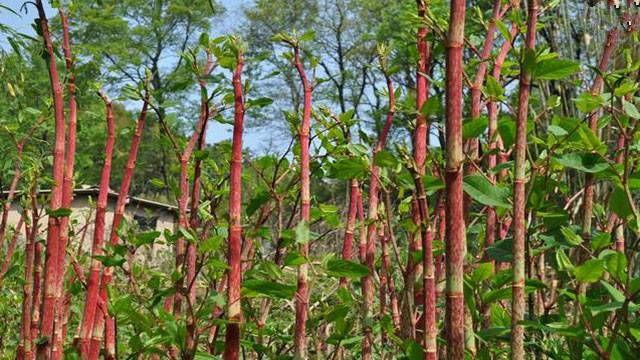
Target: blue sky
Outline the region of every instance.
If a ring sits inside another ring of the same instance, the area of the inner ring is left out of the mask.
[[[33,6],[29,4],[26,15],[23,11],[18,11],[24,0],[0,0],[0,4],[4,5],[18,12],[20,16],[14,14],[0,8],[0,24],[6,25],[21,33],[33,34],[33,30],[31,24],[34,18],[37,14]],[[215,22],[213,29],[213,35],[220,35],[228,33],[233,33],[238,26],[243,20],[243,8],[251,4],[252,0],[217,0],[226,8],[226,14],[222,18]],[[245,146],[255,152],[263,152],[268,146],[269,139],[275,135],[263,129],[245,128],[245,133],[244,142]],[[208,128],[207,141],[212,143],[231,138],[232,132],[232,126],[212,122]],[[50,7],[48,1],[44,0],[48,15],[52,17],[56,11]],[[4,48],[8,48],[8,44],[5,37],[0,34],[0,47]]]

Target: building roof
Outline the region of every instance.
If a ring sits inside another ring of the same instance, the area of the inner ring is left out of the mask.
[[[166,211],[177,212],[179,207],[169,204],[155,201],[133,196],[129,196],[127,200],[127,204],[137,205],[154,208],[168,210]],[[74,196],[80,195],[89,196],[94,195],[97,197],[99,193],[99,187],[88,187],[86,188],[80,188],[74,189]],[[109,190],[108,198],[114,199],[118,199],[119,193],[110,189]],[[52,191],[49,189],[41,189],[43,190],[38,190],[38,194],[47,194]],[[9,191],[5,191],[0,192],[0,197],[4,198],[8,195]],[[16,194],[20,194],[19,190]]]

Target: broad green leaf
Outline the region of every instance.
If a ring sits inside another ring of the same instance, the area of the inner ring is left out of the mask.
[[[504,93],[504,89],[500,83],[492,76],[488,75],[486,81],[487,83],[485,87],[485,91],[489,97],[496,99],[499,99],[503,97]]]
[[[355,279],[361,278],[369,274],[369,269],[365,266],[357,262],[339,259],[332,259],[327,262],[326,268],[329,275],[335,277],[345,277]]]
[[[133,245],[140,246],[154,243],[155,240],[159,237],[161,233],[158,231],[148,231],[150,232],[145,232],[137,234],[135,236],[132,241]]]
[[[612,211],[625,220],[629,216],[633,214],[633,209],[630,203],[627,195],[625,190],[621,186],[617,186],[612,193],[609,201],[609,205]]]
[[[625,114],[634,119],[640,119],[640,112],[635,105],[628,101],[624,99],[622,99],[622,106],[625,113]]]
[[[592,173],[597,173],[603,171],[610,167],[607,163],[602,161],[600,157],[596,154],[590,153],[568,153],[559,158],[553,158],[556,162],[566,167],[572,168],[583,172]]]
[[[573,271],[574,275],[578,281],[588,283],[592,283],[597,281],[601,278],[604,273],[604,264],[602,260],[598,259],[591,259],[586,261],[582,264],[574,268]]]
[[[394,167],[398,164],[398,160],[391,152],[384,150],[377,152],[374,159],[374,164],[381,167],[386,167],[390,168]]]
[[[296,243],[301,244],[306,244],[309,242],[310,238],[310,231],[308,223],[304,221],[300,221],[302,222],[299,222],[295,229],[295,237]]]
[[[611,235],[608,233],[599,233],[592,238],[590,242],[590,245],[592,249],[597,251],[606,247],[611,243]]]
[[[586,113],[590,113],[597,109],[606,103],[604,99],[600,94],[595,95],[589,92],[583,92],[579,97],[575,99],[576,106],[581,112]]]
[[[607,291],[611,295],[612,299],[616,301],[621,302],[625,301],[625,296],[622,292],[612,285],[605,281],[600,281],[600,283]]]
[[[602,252],[599,257],[604,260],[604,264],[607,271],[616,279],[622,282],[625,282],[627,277],[627,260],[626,256],[622,253],[610,250],[612,251]]]
[[[463,125],[463,139],[468,139],[475,138],[481,135],[486,129],[488,125],[488,118],[485,116],[476,119],[465,121]]]
[[[570,60],[562,59],[546,59],[538,62],[535,66],[533,74],[534,78],[538,80],[558,80],[563,79],[579,71],[580,67],[579,63]]]
[[[70,216],[72,212],[72,210],[68,208],[60,208],[53,210],[46,208],[46,212],[49,217],[56,218],[61,218]]]
[[[495,271],[494,267],[494,263],[490,262],[485,262],[487,263],[482,263],[477,266],[472,273],[470,278],[471,282],[476,284],[488,279],[492,277]]]
[[[247,107],[262,107],[267,106],[273,103],[273,99],[265,97],[261,97],[261,98],[247,100],[246,103]]]
[[[343,180],[348,180],[358,178],[363,178],[367,174],[369,170],[369,166],[366,160],[357,156],[352,158],[346,158],[340,159],[332,164],[331,163],[330,174],[332,178]]]
[[[463,187],[465,192],[475,200],[484,205],[499,207],[510,208],[511,206],[508,202],[510,193],[508,189],[495,185],[488,181],[487,179],[480,175],[471,175],[464,178],[464,182]]]
[[[570,228],[566,227],[562,227],[561,230],[561,234],[562,232],[563,236],[568,243],[574,246],[580,245],[583,241],[582,237],[573,232]]]
[[[270,281],[255,279],[250,279],[243,282],[244,289],[250,291],[248,292],[253,293],[249,295],[264,296],[273,298],[290,299],[294,296],[296,290],[296,286],[292,285],[288,285]]]
[[[571,261],[568,257],[563,250],[557,250],[556,253],[556,261],[558,266],[558,270],[563,271],[571,270],[574,267]]]

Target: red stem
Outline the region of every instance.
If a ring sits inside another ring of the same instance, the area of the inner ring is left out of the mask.
[[[109,240],[111,245],[117,245],[119,237],[117,232],[124,216],[125,206],[128,199],[130,186],[135,168],[139,147],[146,119],[149,99],[145,97],[132,139],[127,161],[123,175],[120,189],[114,212]],[[113,318],[103,311],[96,311],[93,323],[93,329],[90,350],[89,359],[94,360],[98,357],[103,339],[111,340],[115,339],[111,333],[105,333],[105,328],[108,332],[115,331]],[[107,288],[113,280],[113,267],[106,267],[102,273],[99,289],[99,300],[107,305],[108,301]],[[114,357],[115,344],[111,343],[105,343],[105,348],[107,351],[106,358],[110,359]],[[105,322],[110,322],[110,325],[105,326]]]
[[[303,113],[301,125],[299,131],[300,153],[300,174],[301,196],[300,221],[305,226],[309,226],[310,220],[310,204],[311,200],[310,193],[310,155],[309,151],[312,103],[312,87],[308,79],[300,57],[300,49],[298,44],[293,44],[294,56],[294,65],[299,75],[301,81],[304,94]],[[297,359],[307,359],[307,348],[306,325],[308,317],[309,294],[308,279],[308,264],[303,264],[298,267],[297,285],[297,289],[295,297],[295,314],[294,357]],[[309,243],[300,244],[299,252],[304,258],[308,257],[309,249]]]
[[[445,207],[446,225],[446,278],[447,282],[446,299],[446,314],[445,323],[447,346],[447,355],[449,359],[464,359],[464,300],[463,289],[464,273],[463,269],[466,240],[463,201],[463,188],[462,112],[463,62],[464,31],[465,19],[465,0],[451,0],[449,29],[446,44],[446,121],[445,125],[446,137],[446,152],[445,185],[446,203]]]
[[[103,255],[103,250],[105,234],[105,217],[108,203],[109,187],[111,173],[113,153],[115,144],[115,126],[112,103],[104,94],[100,94],[105,103],[106,111],[107,133],[105,148],[105,158],[101,173],[98,197],[96,205],[96,209],[92,247],[92,257],[89,275],[87,281],[87,290],[85,303],[82,320],[79,331],[78,351],[81,357],[87,357],[90,350],[90,343],[93,330],[93,323],[97,313],[98,303],[100,272],[102,268],[102,264],[97,257]]]
[[[242,203],[242,141],[244,121],[244,105],[242,77],[244,62],[242,51],[238,50],[237,62],[233,75],[234,107],[234,124],[232,146],[230,177],[229,216],[228,263],[229,267],[228,274],[227,305],[228,303],[227,316],[229,322],[226,327],[225,348],[223,356],[224,360],[234,360],[239,358],[240,344],[240,322],[242,321],[241,296],[240,292],[241,286],[242,271],[241,267],[242,237],[241,209]]]
[[[514,187],[513,224],[513,264],[512,302],[511,339],[511,359],[520,360],[524,359],[524,328],[521,322],[524,320],[525,300],[524,288],[525,284],[525,252],[526,230],[525,215],[526,195],[525,191],[526,173],[527,131],[528,109],[532,75],[528,69],[523,67],[520,74],[519,101],[516,124]],[[527,30],[524,49],[526,56],[533,56],[535,45],[536,28],[538,13],[538,0],[528,0],[528,13]]]
[[[52,39],[44,7],[41,0],[36,0],[36,6],[38,11],[40,26],[48,59],[48,69],[53,100],[55,124],[55,138],[54,142],[52,176],[53,182],[49,206],[51,211],[55,211],[63,207],[63,193],[65,158],[65,124],[63,90],[58,73]],[[62,270],[59,263],[60,239],[60,229],[62,218],[48,216],[48,223],[45,257],[44,286],[44,295],[42,307],[42,315],[40,327],[40,335],[44,340],[37,350],[38,358],[50,358],[53,343],[54,323],[56,308],[56,292],[58,280]]]

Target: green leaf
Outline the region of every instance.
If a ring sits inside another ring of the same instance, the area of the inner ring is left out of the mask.
[[[391,152],[384,150],[382,150],[375,154],[374,163],[376,165],[382,167],[386,167],[390,168],[394,167],[398,164],[398,160],[397,159]]]
[[[573,269],[574,275],[578,281],[587,283],[591,283],[596,282],[601,278],[604,273],[604,262],[599,259],[591,259],[586,261],[581,265]]]
[[[369,166],[366,160],[360,157],[354,157],[352,158],[346,158],[340,159],[335,162],[331,165],[330,172],[330,176],[333,178],[343,180],[347,180],[365,177],[369,170]]]
[[[249,218],[259,209],[271,199],[271,194],[265,190],[264,190],[258,192],[248,203],[246,209],[246,213]]]
[[[533,73],[534,78],[540,80],[558,80],[563,79],[579,71],[580,67],[579,63],[570,60],[562,59],[547,59],[538,62],[535,66]]]
[[[591,239],[590,245],[592,249],[597,251],[606,247],[611,243],[611,235],[608,233],[600,233],[596,235]]]
[[[141,246],[149,244],[153,244],[156,239],[161,235],[161,232],[157,231],[148,231],[150,232],[145,232],[136,234],[132,241],[132,243],[136,246]]]
[[[485,262],[487,263],[482,263],[477,266],[474,270],[470,277],[470,281],[477,284],[492,277],[494,274],[494,263],[490,262]]]
[[[626,256],[622,253],[614,251],[600,253],[599,257],[604,260],[604,264],[607,271],[616,279],[622,282],[626,282],[627,272],[627,260]]]
[[[309,242],[310,238],[310,231],[308,223],[305,221],[300,221],[296,227],[295,228],[295,237],[296,243],[301,244],[306,244]]]
[[[488,125],[488,119],[486,116],[482,116],[481,118],[469,120],[464,122],[463,127],[463,139],[468,139],[475,138],[481,135],[486,129]]]
[[[53,210],[48,208],[47,207],[46,212],[49,217],[56,218],[62,218],[70,216],[72,212],[72,210],[68,208],[60,208]]]
[[[624,302],[626,298],[624,294],[619,290],[607,282],[603,281],[600,281],[601,285],[608,291],[611,296],[613,300],[620,302]]]
[[[296,266],[307,263],[308,262],[306,258],[302,256],[299,252],[295,251],[293,251],[288,253],[285,257],[284,262],[285,266]]]
[[[621,186],[617,186],[612,193],[609,202],[610,209],[619,216],[624,219],[633,214],[633,209],[630,203],[627,195],[625,190]]]
[[[406,351],[407,359],[410,360],[420,360],[424,359],[424,352],[423,348],[419,344],[414,341],[409,341],[406,347]]]
[[[605,104],[605,100],[602,95],[599,94],[595,95],[589,92],[586,92],[581,94],[578,98],[575,99],[576,106],[581,112],[586,113],[590,113],[597,109]]]
[[[556,261],[558,266],[558,270],[563,271],[565,271],[573,269],[574,267],[571,261],[565,253],[564,250],[557,250],[556,253]]]
[[[485,87],[485,91],[488,96],[494,99],[499,99],[503,97],[504,93],[504,89],[502,86],[493,76],[489,75],[486,80],[487,82]]]
[[[296,291],[296,286],[292,285],[288,285],[270,281],[255,279],[251,279],[244,281],[243,286],[246,292],[248,289],[249,293],[248,296],[254,295],[255,296],[264,296],[272,298],[291,299],[294,295]]]
[[[607,163],[602,161],[599,155],[591,153],[568,153],[559,158],[553,158],[556,162],[566,167],[572,168],[583,172],[592,173],[597,173],[603,171],[609,167]]]
[[[640,119],[640,112],[635,105],[628,101],[624,99],[622,99],[622,107],[625,113],[628,116],[634,119]]]
[[[580,245],[583,241],[582,237],[573,232],[570,228],[566,227],[563,227],[560,229],[563,236],[568,243],[574,246]]]
[[[262,107],[267,106],[273,103],[273,99],[265,97],[261,97],[261,98],[253,99],[249,99],[246,103],[247,107]]]
[[[498,186],[493,184],[481,175],[471,175],[464,178],[464,182],[463,187],[465,192],[475,200],[484,205],[499,207],[510,208],[511,206],[508,202],[508,200],[510,193],[508,189]]]
[[[355,279],[361,278],[369,274],[369,269],[365,266],[357,262],[339,259],[332,259],[327,262],[327,272],[330,276],[337,277],[345,277]]]

